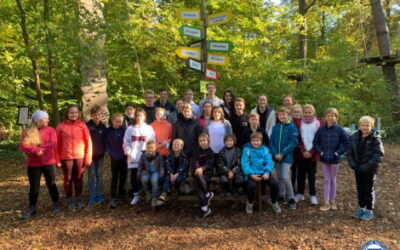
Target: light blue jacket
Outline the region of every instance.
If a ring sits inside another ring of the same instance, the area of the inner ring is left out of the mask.
[[[250,145],[244,148],[242,153],[241,162],[243,172],[245,176],[249,177],[254,174],[266,174],[270,175],[274,168],[271,155],[267,147],[263,145],[258,148],[255,148]]]

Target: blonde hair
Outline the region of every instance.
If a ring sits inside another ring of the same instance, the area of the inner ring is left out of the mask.
[[[291,108],[291,112],[292,112],[296,109],[302,110],[300,111],[302,112],[303,111],[303,107],[302,106],[298,104],[294,104]]]
[[[123,115],[119,113],[115,113],[112,117],[112,120],[117,119],[119,118],[123,120],[124,118],[124,116]]]
[[[252,119],[250,118],[255,118],[259,119],[261,117],[256,113],[250,113],[248,117],[248,120]]]
[[[160,112],[164,112],[165,115],[166,110],[165,109],[161,107],[157,107],[155,110],[155,114],[159,113]]]
[[[149,140],[148,142],[147,140],[146,146],[152,145],[157,143],[156,142],[155,140],[154,140]]]
[[[155,95],[154,91],[152,90],[146,90],[144,94],[144,96],[149,95],[147,94]]]
[[[334,114],[338,120],[339,116],[339,113],[337,109],[335,108],[327,108],[324,114],[324,116],[325,118],[327,114],[330,113]]]
[[[290,110],[289,109],[285,107],[280,107],[282,108],[278,109],[277,114],[282,113],[288,113],[286,114],[290,115]]]
[[[41,143],[41,139],[38,127],[36,121],[29,126],[29,127],[22,131],[22,144],[25,146],[39,146]]]
[[[263,138],[262,134],[258,132],[255,132],[251,134],[250,137],[251,140],[256,138],[257,139],[261,140],[262,142]]]
[[[192,106],[189,104],[184,104],[182,108],[182,111],[186,109],[188,109],[192,110]]]
[[[315,107],[311,104],[306,104],[303,106],[303,110],[310,109],[312,110],[315,115]]]
[[[184,141],[181,139],[178,138],[174,140],[173,143],[177,143],[181,146],[184,147]]]
[[[369,116],[362,116],[359,120],[359,124],[363,122],[371,124],[373,126],[374,126],[375,120],[373,117]]]

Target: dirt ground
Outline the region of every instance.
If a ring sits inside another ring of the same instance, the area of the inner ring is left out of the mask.
[[[399,206],[400,192],[400,145],[386,145],[386,153],[384,164],[379,173],[377,183],[377,200],[374,220],[367,222],[357,220],[350,217],[357,205],[354,175],[345,162],[341,166],[338,179],[338,194],[337,201],[340,209],[336,211],[322,212],[308,204],[307,200],[298,204],[298,209],[294,211],[286,209],[279,215],[274,214],[269,206],[265,210],[249,216],[244,212],[244,202],[216,201],[212,203],[212,214],[203,221],[197,221],[193,216],[197,210],[195,202],[181,201],[164,207],[155,212],[151,210],[148,204],[142,204],[137,207],[122,205],[115,210],[108,209],[106,205],[93,206],[80,211],[63,213],[59,216],[52,212],[51,203],[43,177],[38,207],[38,215],[31,220],[23,221],[18,217],[27,206],[28,181],[26,175],[26,168],[21,160],[13,160],[5,161],[0,164],[0,249],[131,249],[135,248],[146,249],[185,249],[189,248],[252,249],[358,249],[370,240],[379,240],[391,249],[400,249],[400,210]],[[105,168],[105,195],[109,198],[110,168],[107,161]],[[317,179],[318,200],[322,201],[322,173],[318,168]],[[57,183],[60,191],[62,191],[62,173],[58,170]],[[84,196],[87,200],[87,189],[85,185]],[[60,200],[65,204],[65,197]]]

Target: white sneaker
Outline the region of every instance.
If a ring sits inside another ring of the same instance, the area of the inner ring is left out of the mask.
[[[316,196],[314,195],[312,196],[310,196],[310,204],[313,205],[318,205],[318,201]]]
[[[305,197],[304,199],[304,195],[297,193],[295,197],[295,201],[297,202],[302,201],[304,201]]]
[[[280,206],[278,202],[276,202],[272,204],[272,208],[275,213],[281,213],[282,211]]]
[[[135,194],[134,194],[133,198],[130,204],[133,205],[137,205],[140,201],[140,197],[138,193],[137,193]]]
[[[248,215],[253,214],[253,210],[254,212],[253,208],[254,204],[249,202],[247,199],[246,206],[246,211]]]

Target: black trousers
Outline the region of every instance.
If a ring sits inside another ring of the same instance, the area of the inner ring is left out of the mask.
[[[296,181],[298,178],[298,168],[299,166],[298,161],[295,160],[291,166],[291,181],[294,193],[295,192],[297,192],[296,189]]]
[[[374,190],[376,179],[376,174],[372,173],[363,173],[355,172],[355,176],[357,189],[358,199],[358,203],[361,208],[366,208],[371,211],[374,207],[375,199],[375,190]]]
[[[30,186],[29,193],[29,205],[36,206],[39,194],[40,186],[40,182],[42,173],[43,173],[48,190],[53,203],[59,202],[59,193],[55,181],[56,170],[55,169],[55,163],[50,165],[46,165],[39,167],[32,167],[28,166],[27,171]]]
[[[241,187],[243,187],[244,179],[242,175],[237,175],[232,178],[234,179],[228,179],[228,175],[226,174],[221,174],[220,176],[220,180],[221,186],[224,192],[230,192],[234,191],[230,189],[234,188],[232,189],[237,189]]]
[[[272,175],[270,175],[268,180],[263,180],[261,181],[262,189],[265,189],[265,186],[268,186],[270,188],[271,198],[272,203],[274,203],[278,200],[277,199],[279,192],[279,187],[278,183]],[[249,179],[247,185],[247,198],[250,203],[253,203],[255,196],[255,191],[257,186],[257,182],[250,178]]]
[[[111,198],[114,199],[118,197],[119,198],[124,198],[124,197],[126,193],[124,188],[125,186],[127,175],[127,170],[128,172],[126,158],[122,158],[124,159],[116,160],[111,160],[111,170],[112,174],[111,181]]]
[[[316,196],[316,167],[317,163],[312,161],[311,159],[304,159],[300,161],[299,160],[298,169],[298,174],[297,181],[298,187],[297,192],[300,194],[304,195],[305,184],[306,176],[308,179],[309,192],[310,196]]]
[[[203,175],[201,176],[194,175],[194,188],[197,195],[200,206],[204,206],[208,204],[208,200],[206,196],[206,195],[209,191],[209,187],[210,181],[213,175],[213,173],[211,172],[203,172]]]
[[[138,193],[140,189],[140,182],[137,175],[137,168],[131,168],[130,171],[131,171],[130,175],[131,189],[133,194]]]

